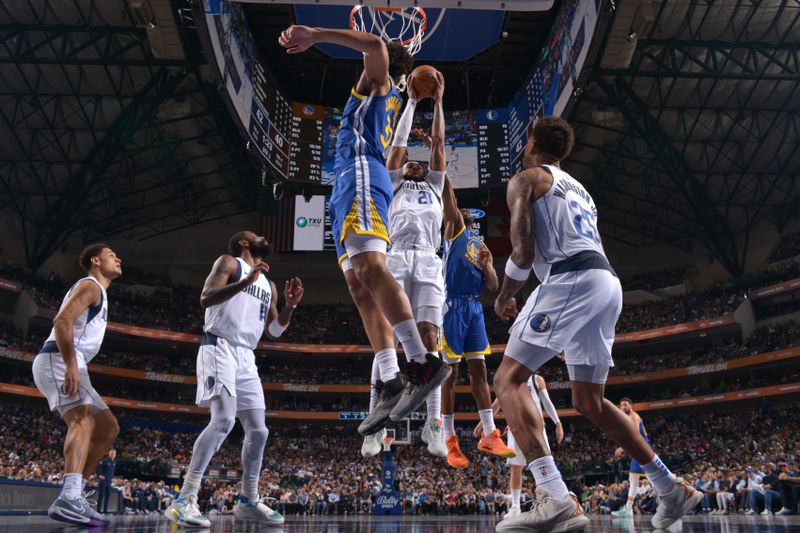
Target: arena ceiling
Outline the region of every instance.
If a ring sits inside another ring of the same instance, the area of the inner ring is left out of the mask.
[[[663,0],[620,3],[589,81],[569,117],[576,127],[577,147],[567,168],[587,181],[600,209],[604,235],[637,247],[661,241],[689,251],[700,242],[734,276],[743,272],[753,226],[767,220],[780,230],[790,218],[798,216],[800,197],[800,1],[730,1]]]
[[[217,218],[258,209],[262,201],[261,178],[216,87],[208,81],[208,67],[194,25],[190,0],[67,0],[5,0],[0,7],[0,215],[21,232],[29,266],[37,268],[73,234],[87,240],[115,234],[139,240]],[[588,83],[570,113],[579,141],[568,169],[587,181],[599,205],[605,236],[634,246],[667,243],[689,251],[700,242],[733,274],[743,272],[750,228],[764,219],[780,227],[798,212],[800,157],[800,4],[796,1],[625,0],[610,17],[606,33],[597,36],[603,49],[588,75]],[[504,23],[505,39],[465,63],[434,63],[447,76],[449,109],[505,105],[531,68],[555,14],[555,9],[540,13],[509,12]],[[320,51],[292,57],[276,47],[276,34],[293,20],[290,5],[247,5],[261,50],[293,98],[339,106],[358,70],[358,61],[325,67]]]

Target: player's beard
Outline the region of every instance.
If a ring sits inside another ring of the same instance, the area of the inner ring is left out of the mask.
[[[273,245],[265,240],[259,240],[261,241],[250,242],[250,252],[252,256],[257,258],[264,259],[272,253],[273,249]]]

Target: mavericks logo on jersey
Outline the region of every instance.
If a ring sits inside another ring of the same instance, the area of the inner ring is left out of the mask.
[[[534,316],[531,320],[530,325],[533,330],[540,333],[546,332],[551,326],[551,320],[548,315],[543,313],[539,313]]]

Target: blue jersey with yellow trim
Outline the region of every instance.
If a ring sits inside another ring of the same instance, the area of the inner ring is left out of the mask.
[[[402,98],[394,85],[385,96],[376,96],[360,95],[353,89],[345,107],[337,136],[335,168],[339,169],[349,164],[358,156],[370,156],[384,163],[386,155],[392,143],[396,124],[402,105]]]
[[[482,243],[481,238],[465,227],[455,238],[445,242],[445,283],[448,296],[478,296],[482,293],[485,283],[483,270],[478,261],[479,250]]]
[[[640,434],[648,444],[650,443],[644,425],[644,424],[640,417],[639,426],[639,432]]]

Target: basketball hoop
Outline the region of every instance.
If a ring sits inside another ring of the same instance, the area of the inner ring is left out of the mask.
[[[388,7],[374,7],[357,5],[352,8],[350,15],[350,29],[375,34],[382,38],[386,43],[397,42],[405,46],[410,55],[416,55],[421,48],[423,36],[427,28],[427,16],[423,8],[417,7],[392,8]]]

